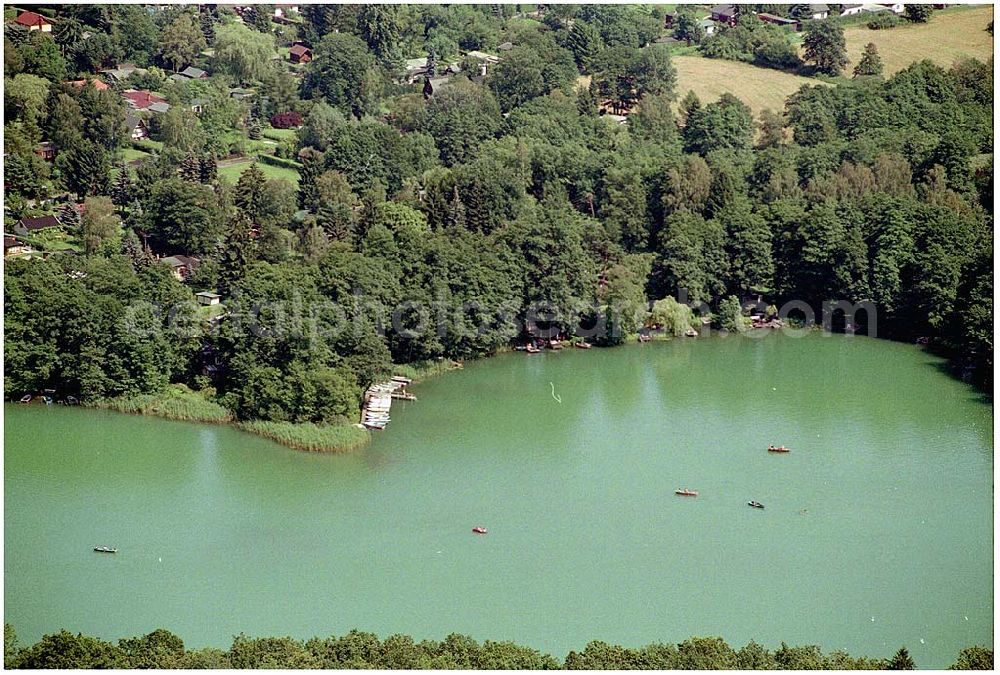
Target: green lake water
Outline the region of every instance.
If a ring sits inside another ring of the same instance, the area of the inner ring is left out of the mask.
[[[358,629],[439,639],[458,631],[478,639],[513,640],[562,657],[594,639],[633,646],[718,634],[736,648],[753,639],[775,650],[782,640],[883,658],[905,644],[920,668],[948,666],[964,646],[993,643],[993,496],[992,409],[974,390],[940,372],[940,361],[912,346],[845,336],[792,338],[775,334],[759,339],[727,337],[533,355],[513,354],[475,363],[413,389],[420,401],[393,404],[392,423],[364,450],[341,456],[303,454],[227,428],[59,407],[5,405],[4,614],[26,644],[63,627],[113,640],[163,627],[179,634],[189,646],[228,646],[234,634],[324,636]],[[766,453],[769,442],[791,447],[787,456]],[[701,491],[696,499],[673,495],[682,486]],[[91,552],[101,544],[119,548],[115,556]],[[490,528],[486,537],[470,532],[476,524]],[[750,498],[765,503],[764,511],[747,507]]]

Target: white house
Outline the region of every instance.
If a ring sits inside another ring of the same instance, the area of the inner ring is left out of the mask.
[[[821,20],[826,19],[829,15],[829,7],[825,4],[809,4],[809,18],[815,20]]]

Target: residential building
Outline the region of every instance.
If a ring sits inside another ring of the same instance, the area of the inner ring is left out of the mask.
[[[20,255],[32,252],[32,248],[12,235],[4,234],[4,257]]]
[[[109,85],[99,79],[94,78],[90,79],[83,79],[63,82],[63,83],[78,89],[81,89],[89,84],[94,86],[95,89],[99,91],[104,91],[109,89]]]
[[[140,117],[133,115],[126,116],[126,125],[130,132],[130,136],[131,140],[136,141],[142,140],[149,137],[149,133],[148,128],[144,121]]]
[[[310,48],[300,44],[296,44],[290,48],[289,55],[291,62],[296,63],[309,63],[312,59],[312,52]]]
[[[126,89],[121,95],[132,109],[141,111],[149,109],[153,104],[167,102],[164,98],[156,95],[146,90],[142,90]]]
[[[215,293],[207,292],[200,292],[195,295],[199,304],[209,306],[221,304],[221,296]]]
[[[54,216],[51,215],[47,216],[30,218],[32,217],[22,218],[15,226],[15,234],[22,236],[26,236],[36,234],[41,231],[48,229],[60,227],[62,223]]]
[[[52,31],[53,25],[51,21],[45,17],[37,13],[29,11],[25,11],[18,15],[15,20],[16,23],[25,27],[30,31],[38,31],[48,33]]]
[[[183,282],[196,270],[200,263],[200,259],[193,257],[180,255],[161,258],[160,262],[169,265],[175,278]]]

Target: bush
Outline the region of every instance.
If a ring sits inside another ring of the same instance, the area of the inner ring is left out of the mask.
[[[898,16],[890,12],[881,12],[867,23],[867,27],[872,30],[889,29],[900,25],[904,23],[904,20]]]
[[[301,114],[293,111],[273,115],[270,119],[271,126],[276,129],[280,129],[299,128],[303,123],[303,119]]]
[[[162,149],[162,143],[146,139],[141,140],[135,140],[131,141],[131,148],[152,154],[158,154]]]
[[[296,170],[301,169],[302,164],[298,162],[273,155],[265,154],[261,153],[258,157],[259,160],[266,164]]]

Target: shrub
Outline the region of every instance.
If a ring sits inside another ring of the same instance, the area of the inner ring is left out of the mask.
[[[298,170],[303,166],[298,162],[273,155],[263,154],[258,155],[259,160],[266,164],[296,170]]]
[[[889,29],[900,25],[904,23],[904,20],[898,16],[890,12],[881,12],[866,24],[868,28],[874,30]]]
[[[303,125],[303,119],[301,114],[293,111],[273,115],[270,119],[271,126],[276,129],[282,129],[297,128]]]

